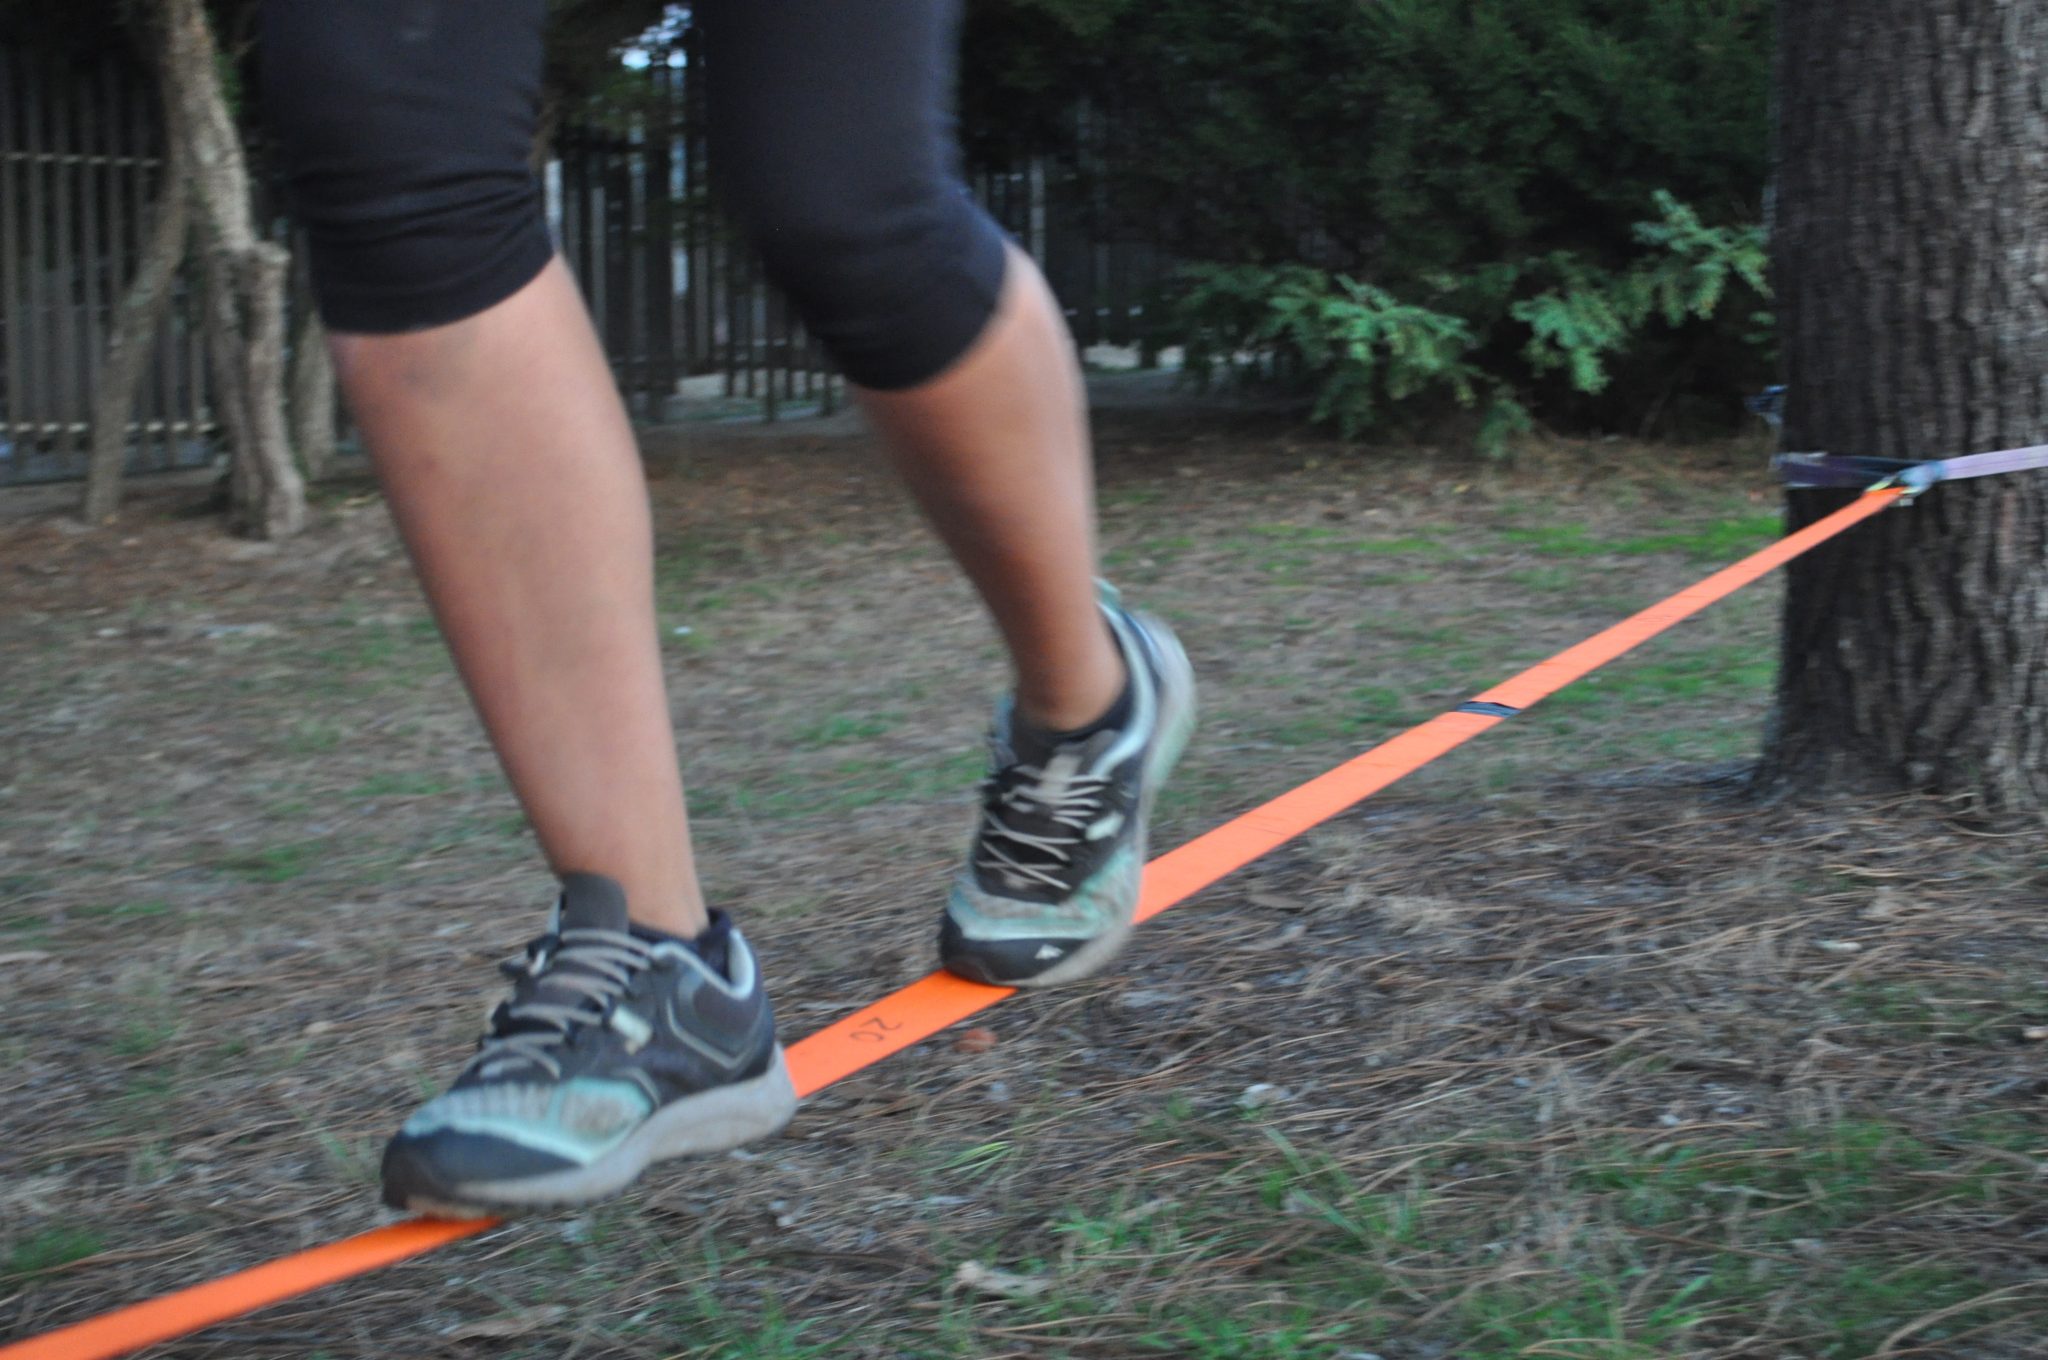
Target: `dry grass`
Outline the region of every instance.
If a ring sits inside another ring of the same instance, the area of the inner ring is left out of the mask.
[[[995,1011],[986,1053],[933,1042],[821,1094],[786,1137],[736,1159],[664,1171],[627,1202],[515,1227],[164,1348],[181,1357],[1320,1356],[2030,1356],[2042,1346],[2048,921],[2039,838],[1989,836],[1917,803],[1757,807],[1726,776],[1753,748],[1766,696],[1773,593],[1746,596],[1169,914],[1102,980]],[[501,957],[530,930],[547,887],[373,499],[335,494],[311,538],[278,555],[222,542],[173,495],[150,502],[112,539],[33,517],[2,527],[0,769],[0,1335],[17,1336],[380,1222],[371,1187],[380,1140],[461,1058]],[[1697,576],[1768,532],[1769,495],[1747,461],[1570,447],[1493,471],[1423,457],[1402,470],[1272,427],[1119,415],[1105,433],[1105,543],[1127,589],[1181,624],[1207,686],[1208,723],[1163,814],[1175,842]],[[709,879],[771,959],[791,1038],[926,969],[937,894],[962,840],[980,723],[1000,670],[986,626],[859,441],[795,436],[657,449],[664,622]]]

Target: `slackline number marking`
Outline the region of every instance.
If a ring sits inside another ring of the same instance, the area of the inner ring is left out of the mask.
[[[891,1022],[879,1014],[863,1020],[850,1032],[849,1037],[857,1041],[879,1043],[887,1042],[887,1034],[903,1029],[902,1022]]]

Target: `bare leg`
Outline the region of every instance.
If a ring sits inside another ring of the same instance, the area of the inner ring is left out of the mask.
[[[633,434],[576,287],[559,258],[508,300],[456,324],[400,335],[336,335],[332,341],[340,378],[427,594],[501,760],[554,870],[603,873],[624,886],[634,920],[688,937],[704,929],[705,912],[692,858],[653,608],[651,523]]]
[[[970,350],[938,376],[911,390],[860,392],[865,410],[890,440],[896,466],[994,615],[1016,668],[1018,708],[1027,719],[1052,731],[1079,728],[1100,716],[1114,704],[1125,682],[1124,666],[1095,602],[1096,552],[1091,458],[1081,377],[1065,323],[1035,263],[1012,246],[999,309]]]

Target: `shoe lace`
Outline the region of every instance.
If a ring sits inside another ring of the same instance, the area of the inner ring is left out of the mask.
[[[495,1008],[471,1068],[489,1077],[509,1064],[528,1063],[540,1067],[556,1080],[563,1074],[558,1052],[581,1029],[605,1023],[634,978],[653,963],[653,946],[627,933],[605,929],[575,928],[544,936],[529,943],[523,956],[501,963],[501,970],[516,983],[513,997]]]
[[[1087,827],[1102,813],[1108,777],[1079,773],[1079,756],[1062,750],[1042,766],[1015,764],[995,771],[983,782],[983,816],[975,864],[979,870],[1008,881],[1066,891],[1070,886],[1066,877],[1074,862],[1073,848],[1082,844]]]

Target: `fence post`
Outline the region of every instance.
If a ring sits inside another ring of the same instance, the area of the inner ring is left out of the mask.
[[[0,50],[0,257],[0,323],[4,323],[5,360],[4,427],[9,475],[18,475],[23,455],[20,427],[23,415],[24,380],[23,361],[29,327],[24,325],[19,235],[17,229],[17,205],[22,201],[20,164],[21,146],[17,109],[24,75],[16,53]]]
[[[644,301],[649,362],[647,378],[653,414],[658,420],[668,399],[675,394],[677,375],[674,260],[673,177],[675,69],[663,63],[657,80],[658,98],[647,141],[647,182],[645,199],[648,275]]]

